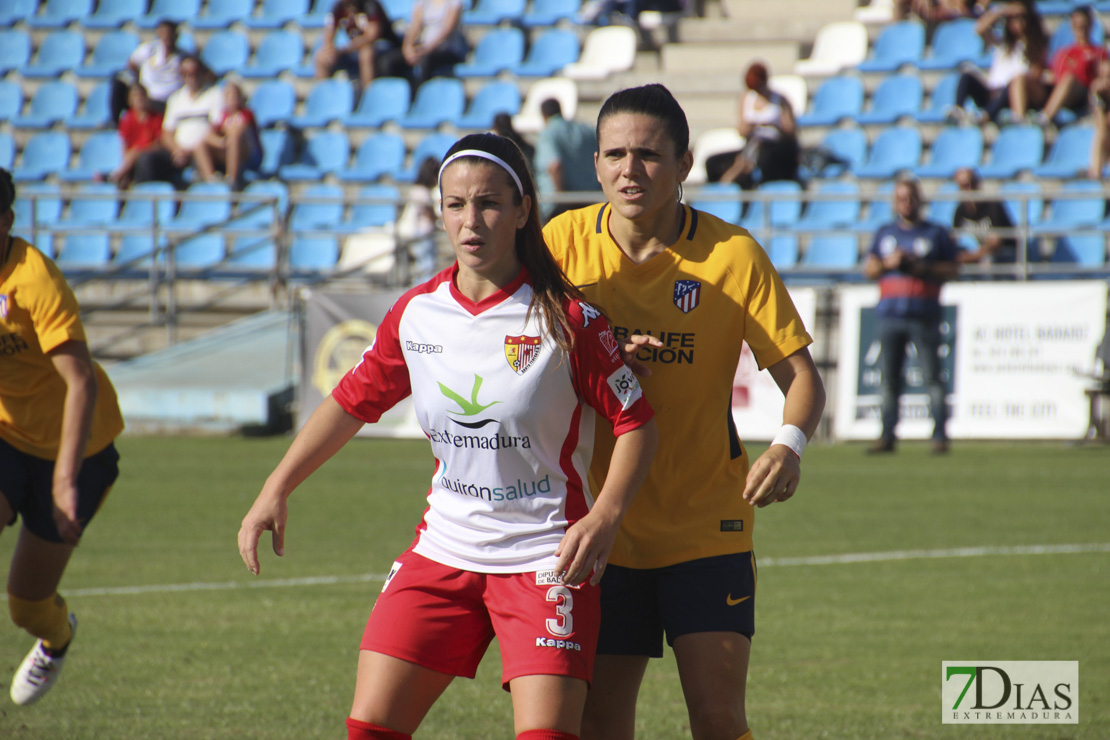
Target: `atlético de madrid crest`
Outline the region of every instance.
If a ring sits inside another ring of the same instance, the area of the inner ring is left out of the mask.
[[[701,285],[700,281],[686,280],[675,280],[673,303],[684,313],[688,313],[699,305]]]
[[[522,375],[533,363],[539,354],[541,347],[541,337],[523,336],[506,336],[504,345],[505,355],[509,365],[518,375]]]

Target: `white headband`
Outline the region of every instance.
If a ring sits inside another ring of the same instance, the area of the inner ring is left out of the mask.
[[[523,185],[518,175],[508,163],[495,155],[485,151],[474,149],[465,149],[457,152],[450,156],[443,162],[439,171],[438,180],[441,184],[443,173],[449,164],[462,157],[479,157],[496,163],[509,173],[517,187],[519,192],[522,197],[524,196],[524,190]]]

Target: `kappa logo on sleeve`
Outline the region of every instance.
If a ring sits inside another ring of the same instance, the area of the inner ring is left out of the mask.
[[[598,310],[591,305],[585,302],[579,301],[578,304],[583,316],[583,328],[588,328],[591,321],[600,318],[601,314]]]

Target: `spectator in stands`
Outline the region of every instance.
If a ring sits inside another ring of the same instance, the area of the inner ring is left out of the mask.
[[[1009,107],[1015,120],[1022,120],[1030,107],[1041,108],[1048,97],[1048,87],[1045,81],[1046,60],[1048,40],[1041,18],[1033,3],[1009,2],[990,7],[977,21],[977,31],[993,47],[991,64],[985,79],[976,71],[965,71],[959,78],[956,95],[956,108],[950,111],[950,117],[958,119],[964,115],[964,107],[969,98],[980,108],[978,122],[995,121],[1002,110]],[[998,20],[1004,21],[1001,34],[997,34],[994,27]]]
[[[521,151],[530,169],[534,171],[534,167],[535,147],[522,137],[520,133],[514,128],[512,121],[512,117],[507,113],[502,112],[495,115],[493,123],[492,132],[509,139],[514,142]]]
[[[193,159],[199,174],[206,181],[219,181],[218,171],[223,171],[229,184],[236,190],[242,190],[245,184],[244,173],[248,170],[255,170],[261,165],[262,149],[258,126],[253,113],[246,105],[244,94],[238,83],[228,82],[223,87],[224,109],[218,122],[212,125],[207,135],[193,151]]]
[[[130,77],[142,84],[150,98],[152,109],[163,114],[169,96],[183,85],[183,79],[180,73],[180,65],[183,55],[177,46],[178,35],[177,24],[169,20],[161,20],[155,30],[156,38],[139,45],[131,54],[126,71]],[[113,83],[110,107],[114,121],[118,122],[126,105],[129,94],[129,84],[117,77]]]
[[[1052,73],[1054,85],[1038,121],[1043,125],[1052,123],[1057,113],[1064,107],[1078,113],[1087,107],[1090,86],[1097,74],[1100,62],[1110,58],[1105,48],[1092,41],[1092,10],[1086,6],[1072,10],[1070,16],[1070,24],[1075,42],[1058,50],[1052,61]]]
[[[67,565],[118,474],[118,453],[113,442],[125,426],[108,374],[91,358],[76,298],[56,264],[25,240],[12,235],[16,191],[10,172],[0,168],[0,530],[13,529],[20,518],[7,581],[7,608],[14,625],[37,639],[13,677],[10,694],[16,705],[29,705],[42,698],[59,677],[78,622],[57,589]]]
[[[136,162],[141,154],[159,146],[163,122],[163,114],[154,110],[146,90],[141,83],[136,82],[131,87],[129,94],[129,106],[120,119],[118,131],[122,145],[123,153],[120,165],[109,174],[109,179],[122,189],[126,189],[131,181]]]
[[[902,21],[913,14],[918,16],[927,23],[934,24],[958,18],[973,17],[979,17],[989,4],[989,0],[898,0],[895,4],[895,18]]]
[[[594,192],[601,189],[597,179],[594,156],[597,149],[596,129],[584,123],[563,118],[560,102],[553,97],[541,102],[541,113],[545,121],[545,126],[538,136],[534,158],[534,165],[538,190],[541,196],[540,209],[542,220],[546,221],[565,211],[586,206],[600,199],[594,198],[583,200],[554,202],[544,197],[557,193]]]
[[[1094,134],[1092,144],[1091,162],[1089,176],[1094,179],[1100,179],[1106,164],[1110,159],[1110,60],[1103,59],[1099,65],[1097,74],[1090,87],[1090,106],[1094,121]]]
[[[434,76],[452,76],[454,65],[464,61],[468,52],[468,46],[462,31],[462,20],[463,4],[461,0],[415,0],[409,25],[406,30],[402,45],[404,59],[413,69],[412,76],[414,88]]]
[[[419,284],[431,279],[435,275],[437,263],[435,238],[437,219],[436,206],[439,202],[438,187],[438,176],[440,163],[435,157],[426,157],[420,166],[413,185],[408,191],[405,203],[397,222],[397,233],[411,259],[411,284]]]
[[[738,131],[747,141],[740,152],[729,152],[710,156],[706,163],[707,177],[712,182],[735,182],[745,189],[750,189],[758,183],[780,180],[796,180],[798,175],[799,151],[794,114],[788,99],[770,88],[768,70],[762,63],[756,62],[749,66],[744,79],[747,91],[740,99],[738,117]]]
[[[863,270],[866,278],[879,281],[880,297],[876,312],[880,342],[882,431],[879,440],[867,450],[871,453],[894,452],[907,344],[913,342],[928,387],[933,421],[932,450],[935,455],[948,452],[946,397],[939,356],[942,310],[939,298],[943,283],[956,278],[959,270],[958,249],[946,226],[922,219],[919,185],[913,180],[901,180],[895,187],[894,209],[897,220],[879,227]]]
[[[963,263],[995,264],[1012,263],[1016,261],[1017,239],[1013,236],[1003,236],[996,232],[1015,228],[1004,205],[996,199],[967,198],[961,200],[954,213],[953,224],[954,228],[973,235],[979,244],[976,250],[961,249],[958,254],[958,262]],[[960,168],[954,178],[962,193],[974,194],[979,191],[980,183],[978,173],[969,168]]]
[[[326,16],[321,46],[315,54],[316,79],[328,78],[338,69],[343,68],[353,77],[358,77],[362,89],[366,88],[376,76],[407,76],[407,69],[401,49],[401,41],[395,32],[391,20],[377,0],[338,0]],[[336,34],[342,29],[350,41],[344,46],[336,47]]]
[[[185,168],[194,162],[196,150],[204,144],[212,125],[218,125],[224,114],[223,92],[215,84],[215,74],[195,55],[188,55],[182,59],[180,67],[185,84],[168,99],[163,124],[160,146],[142,153],[135,164],[134,182],[141,182],[154,180],[171,182],[178,186],[183,186],[182,175]]]

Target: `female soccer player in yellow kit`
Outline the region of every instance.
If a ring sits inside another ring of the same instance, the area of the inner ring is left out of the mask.
[[[800,457],[824,410],[824,389],[807,348],[811,341],[781,280],[765,253],[745,230],[681,204],[681,185],[692,165],[686,116],[671,94],[660,84],[619,91],[606,100],[599,115],[596,168],[607,202],[563,214],[545,226],[546,241],[573,284],[607,312],[618,340],[651,335],[636,357],[652,373],[641,382],[656,411],[660,442],[649,476],[626,515],[602,583],[602,625],[593,682],[583,723],[583,740],[632,740],[636,700],[649,657],[661,657],[664,634],[674,649],[695,740],[750,740],[743,699],[754,624],[755,562],[752,553],[753,507],[790,499],[800,483]],[[732,382],[744,340],[785,394],[783,427],[767,451],[751,465],[731,417]],[[611,438],[600,426],[591,478],[604,480]]]

